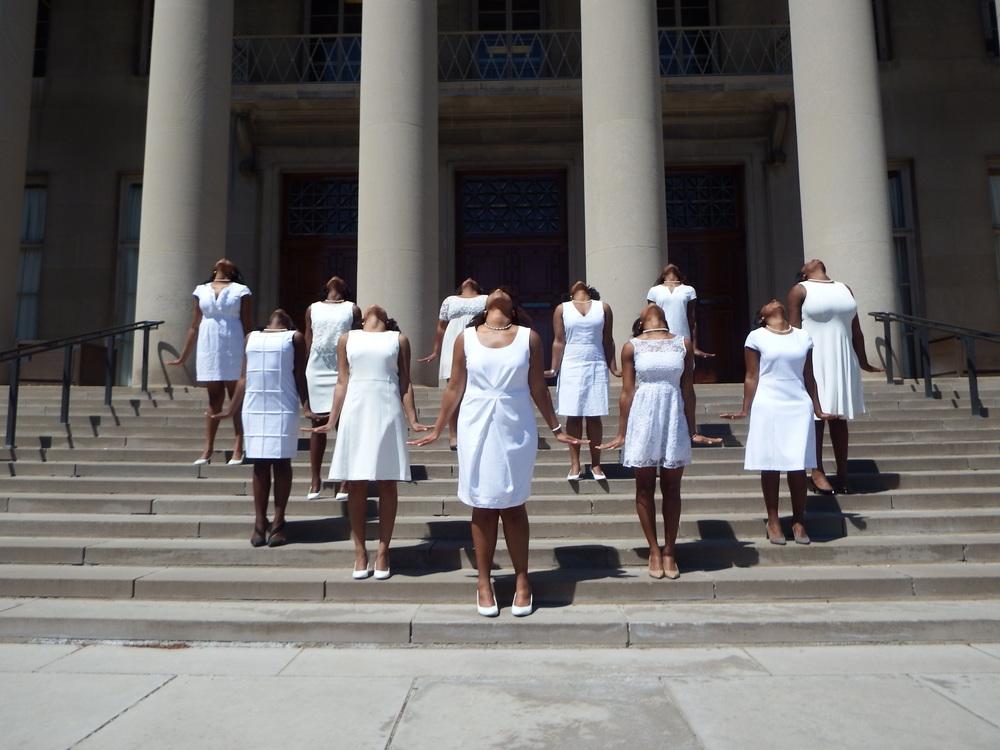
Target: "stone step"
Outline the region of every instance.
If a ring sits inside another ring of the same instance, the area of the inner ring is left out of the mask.
[[[942,565],[894,565],[862,568],[834,566],[806,569],[794,567],[738,568],[689,572],[676,581],[651,579],[645,572],[610,569],[538,570],[531,572],[536,604],[540,606],[576,604],[629,604],[692,600],[718,600],[893,599],[990,596],[1000,593],[1000,564],[960,564]],[[0,597],[60,597],[118,599],[171,599],[213,602],[227,600],[297,601],[327,601],[358,604],[397,603],[464,604],[477,581],[473,571],[438,571],[414,576],[400,571],[387,581],[354,581],[345,570],[228,567],[196,568],[66,565],[0,565]],[[513,597],[512,574],[497,571],[497,595],[506,602]]]
[[[173,495],[159,493],[137,494],[23,493],[19,492],[0,497],[0,512],[23,513],[68,513],[188,515],[247,515],[252,503],[250,497],[187,494]],[[879,510],[940,510],[950,513],[957,510],[981,508],[994,509],[1000,507],[1000,493],[993,487],[935,490],[896,490],[878,493],[841,495],[834,497],[810,494],[807,501],[808,511],[851,514]],[[532,516],[561,515],[625,515],[631,517],[634,513],[634,492],[603,495],[543,495],[532,497],[528,506]],[[683,499],[685,510],[700,513],[726,513],[738,508],[759,508],[761,503],[760,492],[754,491],[737,493],[685,492]],[[434,498],[404,497],[399,500],[399,517],[418,515],[468,517],[470,509],[454,497],[444,499]],[[327,489],[321,499],[306,501],[300,496],[292,497],[288,507],[289,518],[300,518],[305,516],[336,517],[346,515],[346,501],[334,499],[332,490]],[[377,513],[377,499],[369,498],[369,516]]]
[[[178,441],[177,447],[136,447],[80,448],[58,447],[47,449],[17,451],[16,460],[22,463],[37,461],[66,462],[114,462],[190,464],[192,460],[191,441]],[[927,434],[925,442],[906,441],[902,443],[853,441],[850,446],[852,455],[873,458],[885,456],[954,456],[1000,454],[1000,440],[952,441],[941,443],[937,435]],[[454,464],[457,460],[455,452],[445,449],[412,449],[411,455],[424,464]],[[742,460],[744,450],[738,446],[711,447],[711,457],[720,459]],[[547,451],[554,456],[548,460],[568,460],[568,448],[562,444],[555,444]],[[214,458],[215,463],[225,463],[229,456],[228,450],[216,450]],[[309,465],[304,454],[294,461],[295,470]],[[10,450],[0,450],[0,460],[13,460]],[[826,452],[832,460],[832,450],[827,442]],[[701,460],[703,454],[699,452],[695,456]],[[539,462],[546,460],[545,456],[539,456]]]
[[[965,601],[923,599],[817,602],[763,602],[748,607],[746,602],[678,602],[638,605],[587,605],[543,607],[529,618],[512,618],[506,601],[501,616],[490,621],[475,614],[471,600],[461,605],[407,604],[339,604],[331,602],[217,602],[208,608],[200,601],[57,599],[0,599],[0,637],[9,640],[68,639],[73,641],[294,643],[315,645],[328,644],[464,645],[483,644],[569,646],[703,646],[794,643],[961,643],[994,641],[1000,626],[1000,602],[994,599]]]
[[[171,566],[224,566],[318,568],[351,568],[354,560],[353,544],[347,540],[294,543],[278,548],[253,549],[247,541],[250,529],[246,526],[244,539],[61,537],[0,537],[0,562],[46,564],[71,560],[88,564],[150,567]],[[780,547],[768,543],[761,534],[742,539],[720,538],[680,541],[677,557],[683,570],[782,565],[818,566],[837,565],[871,565],[923,563],[1000,562],[1000,533],[936,533],[923,534],[849,536],[817,541],[808,547],[790,544]],[[620,539],[532,539],[529,556],[531,568],[611,568],[645,566],[648,552],[635,526],[629,537]],[[475,567],[472,545],[468,539],[438,539],[434,540],[396,540],[393,546],[393,566],[401,571],[432,571]],[[509,558],[503,544],[497,546],[496,564],[509,567]]]
[[[232,478],[234,474],[241,476],[252,472],[252,466],[233,467],[223,463],[195,466],[189,463],[160,463],[104,461],[54,461],[21,460],[7,463],[10,476],[95,477]],[[1000,450],[993,454],[982,454],[977,450],[973,453],[949,456],[884,456],[878,459],[858,458],[848,461],[851,474],[872,474],[915,471],[1000,470]],[[693,463],[684,470],[687,477],[714,476],[743,473],[743,459],[739,455],[719,460],[722,456],[712,449],[696,449]],[[414,453],[411,458],[411,474],[415,480],[457,478],[459,468],[453,463],[447,464],[421,463],[422,455]],[[568,456],[543,454],[536,463],[533,475],[540,479],[565,478],[568,468]],[[605,468],[609,477],[628,477],[632,472],[609,461]],[[297,460],[292,464],[297,474],[309,473],[308,462]],[[584,482],[591,477],[584,474]],[[617,451],[608,455],[617,457]]]

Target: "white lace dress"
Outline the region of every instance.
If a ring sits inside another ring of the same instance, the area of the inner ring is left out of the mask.
[[[312,343],[305,372],[308,386],[309,406],[314,413],[320,414],[329,413],[332,407],[333,393],[338,377],[337,345],[341,336],[350,330],[354,319],[354,302],[346,301],[333,303],[320,301],[312,304],[309,309],[312,328]]]
[[[439,320],[448,322],[442,342],[442,346],[440,354],[439,379],[446,380],[450,378],[452,366],[453,352],[456,340],[475,315],[479,314],[485,309],[486,295],[480,295],[473,297],[463,297],[459,295],[453,295],[446,298],[442,303],[439,314]]]
[[[667,339],[632,339],[636,377],[636,388],[628,419],[622,458],[623,466],[636,468],[649,467],[678,468],[691,463],[691,443],[685,415],[680,383],[685,368],[686,350],[684,337],[675,336]]]

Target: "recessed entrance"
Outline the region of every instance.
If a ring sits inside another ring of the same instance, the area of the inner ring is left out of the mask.
[[[291,315],[298,326],[303,326],[306,307],[325,295],[324,284],[331,276],[338,275],[345,279],[352,289],[356,289],[357,261],[358,181],[357,174],[295,174],[285,176],[283,195],[283,223],[280,266],[280,303]]]
[[[568,285],[568,264],[565,173],[560,171],[459,172],[456,179],[456,283],[471,275],[486,289],[508,284],[518,291],[524,306],[533,318],[532,328],[541,335],[547,367],[551,356],[553,310],[562,300]]]
[[[677,167],[668,165],[666,169],[666,191],[669,259],[680,267],[698,294],[697,319],[699,349],[718,355],[713,359],[701,359],[697,361],[696,382],[735,382],[743,379],[743,345],[749,326],[747,299],[746,242],[744,214],[744,179],[742,167]]]

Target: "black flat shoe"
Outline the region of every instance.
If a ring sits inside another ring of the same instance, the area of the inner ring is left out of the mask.
[[[834,496],[837,494],[836,490],[832,488],[826,489],[822,489],[818,487],[811,478],[808,481],[808,486],[811,491],[816,494],[823,496]]]

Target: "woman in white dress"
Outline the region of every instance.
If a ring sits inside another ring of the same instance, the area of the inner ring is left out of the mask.
[[[805,263],[799,273],[799,281],[788,293],[789,320],[793,326],[799,327],[810,335],[814,343],[813,361],[819,399],[824,411],[839,416],[828,424],[835,458],[838,489],[834,489],[823,470],[823,447],[825,421],[816,420],[816,465],[812,472],[811,483],[819,494],[832,495],[837,491],[848,493],[848,460],[849,438],[848,421],[865,412],[861,371],[876,372],[883,371],[868,362],[864,338],[857,312],[857,304],[852,291],[847,285],[829,278],[822,260],[814,259]]]
[[[546,377],[557,377],[556,413],[566,418],[565,429],[573,437],[582,437],[585,420],[591,455],[591,475],[598,481],[607,479],[601,466],[602,417],[608,414],[608,393],[609,371],[617,377],[622,377],[617,365],[613,337],[613,316],[609,304],[600,301],[600,294],[581,280],[570,286],[570,299],[554,308],[553,320],[552,369],[545,373]],[[581,473],[580,448],[570,445],[570,462],[569,481],[579,480]]]
[[[232,401],[237,381],[241,376],[245,335],[251,329],[251,291],[243,283],[237,266],[227,259],[221,259],[213,266],[211,278],[193,290],[192,321],[179,357],[166,364],[176,366],[184,365],[197,341],[196,368],[196,381],[206,386],[209,403],[207,415],[216,414],[222,411],[227,393]],[[214,452],[214,445],[219,423],[217,419],[206,416],[205,442],[201,456],[192,463],[198,465],[210,463]],[[243,432],[239,410],[234,410],[233,417],[235,440],[230,465],[237,465],[243,462]]]
[[[379,542],[374,568],[375,579],[384,580],[391,576],[389,551],[398,504],[397,482],[411,480],[408,452],[406,445],[407,419],[414,428],[420,427],[412,410],[412,402],[404,397],[410,389],[410,343],[383,308],[373,305],[365,310],[361,328],[347,332],[338,342],[338,380],[328,421],[322,426],[313,428],[312,433],[325,433],[337,426],[337,435],[329,479],[346,483],[348,495],[348,514],[355,551],[353,578],[364,579],[370,575],[365,532],[368,482],[376,482],[378,488]]]
[[[665,313],[668,329],[673,333],[692,342],[695,358],[713,358],[715,354],[701,351],[698,347],[696,310],[697,304],[697,292],[693,287],[687,284],[684,275],[676,264],[671,263],[666,265],[656,283],[647,293],[647,302],[658,305]]]
[[[451,374],[454,344],[473,317],[485,309],[486,297],[477,281],[467,277],[459,286],[455,294],[445,298],[440,309],[433,351],[428,355],[417,360],[421,363],[429,363],[440,356],[439,380],[447,382]],[[456,450],[458,411],[456,411],[449,425],[450,439],[450,449]]]
[[[721,441],[698,434],[695,420],[696,404],[693,383],[694,360],[693,347],[689,340],[669,332],[663,310],[654,303],[644,308],[633,325],[633,338],[623,346],[619,430],[617,436],[601,447],[614,450],[623,446],[622,465],[634,469],[636,485],[636,511],[649,548],[648,572],[651,577],[677,579],[680,575],[676,557],[676,544],[681,512],[681,482],[685,466],[691,462],[691,445],[719,445]],[[658,542],[655,499],[657,473],[660,482],[665,530],[665,545],[661,548]]]
[[[358,306],[350,300],[350,290],[346,282],[338,276],[334,276],[325,284],[327,293],[325,298],[310,305],[305,314],[305,338],[308,354],[306,377],[309,393],[309,401],[306,413],[315,428],[326,423],[333,401],[333,393],[338,379],[337,346],[342,335],[353,328],[360,327],[361,312]],[[310,434],[310,458],[311,480],[306,500],[313,500],[320,497],[322,489],[321,467],[327,445],[327,432],[315,432]],[[347,495],[335,490],[337,500],[346,499]]]
[[[278,309],[271,313],[267,327],[260,331],[253,331],[246,338],[243,369],[228,411],[213,415],[214,420],[227,418],[237,411],[241,411],[245,427],[245,455],[253,464],[253,486],[255,517],[254,530],[250,540],[252,546],[281,546],[287,542],[285,513],[291,489],[292,477],[291,461],[297,452],[300,408],[307,400],[305,373],[306,350],[304,336],[295,329],[290,317],[284,310]],[[273,474],[274,512],[273,522],[268,521],[268,506]]]
[[[767,514],[767,537],[772,544],[785,545],[786,539],[778,516],[780,475],[786,471],[792,506],[792,530],[795,543],[810,544],[805,528],[806,470],[816,466],[814,419],[829,420],[832,416],[822,411],[818,398],[812,363],[813,342],[807,333],[790,325],[785,306],[773,298],[760,309],[758,320],[760,326],[749,334],[745,343],[745,374],[743,404],[740,411],[722,414],[722,418],[735,420],[750,417],[745,449],[745,470],[759,471]]]
[[[503,521],[505,538],[515,575],[515,592],[511,610],[514,616],[527,616],[533,611],[533,597],[527,573],[528,561],[529,525],[525,503],[530,493],[532,474],[537,451],[537,429],[532,400],[559,442],[578,445],[583,442],[566,434],[558,422],[545,381],[541,338],[527,326],[529,320],[510,289],[498,288],[488,296],[485,312],[475,317],[455,343],[450,379],[443,395],[439,414],[431,433],[410,445],[425,446],[437,440],[461,402],[458,436],[459,500],[472,507],[472,534],[478,572],[477,611],[484,616],[497,616],[499,608],[490,578],[497,542],[499,520]]]

